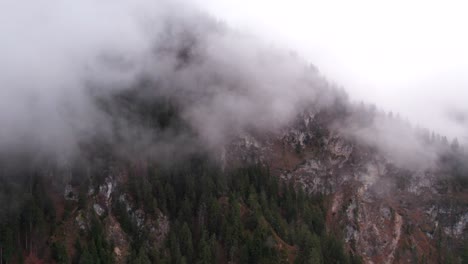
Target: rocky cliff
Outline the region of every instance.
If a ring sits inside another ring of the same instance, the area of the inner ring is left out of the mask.
[[[255,158],[270,167],[273,173],[285,181],[293,181],[297,188],[302,188],[311,194],[323,194],[327,199],[327,224],[328,232],[335,232],[341,235],[351,251],[361,256],[366,263],[457,263],[461,259],[454,253],[463,251],[468,239],[468,198],[466,186],[462,187],[451,177],[450,173],[437,166],[410,169],[397,165],[375,148],[346,135],[332,125],[336,121],[325,111],[319,112],[303,112],[291,126],[276,134],[264,135],[247,134],[239,138],[231,147],[234,162],[239,162],[239,157],[244,162],[248,162]]]

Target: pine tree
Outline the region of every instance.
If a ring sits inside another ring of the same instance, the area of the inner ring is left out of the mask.
[[[181,246],[180,247],[182,255],[185,256],[187,261],[191,262],[193,259],[193,253],[194,253],[192,241],[192,234],[188,225],[185,221],[180,231],[180,242]]]

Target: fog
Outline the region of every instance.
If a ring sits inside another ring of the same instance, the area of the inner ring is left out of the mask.
[[[468,124],[466,120],[468,109],[466,102],[468,95],[468,37],[466,32],[468,5],[465,1],[449,0],[372,1],[368,0],[338,1],[318,0],[309,1],[297,0],[286,1],[248,0],[199,0],[203,7],[211,13],[225,20],[238,29],[262,36],[274,43],[288,47],[312,62],[331,80],[344,87],[349,93],[352,99],[372,103],[387,111],[398,112],[412,122],[466,142],[468,133]]]
[[[440,59],[446,59],[443,54],[434,54],[431,64],[419,60],[426,53],[421,53],[414,58],[386,63],[394,56],[387,54],[385,46],[373,51],[361,43],[371,40],[363,30],[351,40],[340,34],[339,25],[304,20],[302,26],[294,26],[294,13],[279,13],[281,5],[275,1],[265,14],[275,13],[264,22],[280,23],[283,30],[289,29],[298,39],[283,36],[269,27],[260,34],[262,4],[253,4],[249,14],[252,20],[245,23],[250,29],[243,28],[233,17],[241,18],[240,8],[233,8],[231,15],[207,1],[124,0],[114,1],[74,1],[40,0],[33,3],[23,0],[5,0],[0,3],[0,34],[1,40],[0,57],[0,146],[2,153],[27,150],[53,155],[65,160],[78,154],[80,143],[96,136],[102,137],[125,146],[120,150],[130,156],[147,151],[168,158],[172,153],[195,150],[201,147],[218,150],[233,136],[250,130],[267,131],[276,130],[288,124],[307,105],[319,110],[335,102],[338,86],[344,86],[354,100],[364,100],[375,103],[381,108],[394,111],[410,117],[412,121],[449,135],[463,137],[466,128],[467,112],[463,100],[466,89],[459,88],[465,83],[461,72],[465,64],[457,64],[453,59],[453,67],[439,68]],[[126,91],[132,91],[146,81],[152,88],[141,96],[147,99],[163,98],[175,103],[190,132],[180,133],[170,130],[161,132],[149,129],[145,123],[114,114],[128,115],[123,108],[105,112],[96,102]],[[415,142],[406,128],[402,128],[407,138],[402,140],[400,130],[378,119],[372,128],[382,125],[379,129],[361,130],[351,126],[340,127],[361,140],[378,146],[402,160],[424,152],[419,142]],[[309,24],[317,24],[309,34],[300,29]],[[462,51],[454,48],[447,58],[458,54],[463,59]],[[332,60],[349,64],[349,69]],[[306,48],[312,39],[318,44]],[[375,37],[382,44],[382,34]],[[205,12],[212,14],[217,20],[210,18]],[[340,23],[348,19],[337,17]],[[297,11],[299,17],[307,13]],[[322,73],[318,72],[311,62],[319,68]],[[327,39],[327,34],[336,35]],[[289,47],[298,51],[294,54]]]
[[[0,67],[0,119],[1,123],[0,144],[3,150],[18,149],[22,146],[35,147],[62,154],[72,152],[77,138],[81,136],[81,132],[95,126],[98,119],[94,109],[85,93],[85,79],[92,75],[105,81],[120,82],[129,77],[98,66],[98,55],[117,53],[123,57],[138,58],[148,49],[147,35],[139,24],[136,18],[143,18],[148,9],[158,11],[154,8],[147,9],[150,2],[135,1],[134,5],[127,1],[102,1],[98,3],[94,1],[51,1],[47,0],[37,1],[6,1],[0,2],[0,31],[2,45],[0,51],[1,62]]]
[[[247,129],[274,129],[288,122],[306,102],[313,103],[318,93],[327,84],[304,61],[277,50],[256,38],[232,31],[205,15],[189,1],[79,1],[81,2],[44,0],[31,3],[24,1],[3,1],[0,7],[2,47],[0,51],[0,87],[0,145],[2,152],[32,150],[65,158],[75,155],[81,142],[94,136],[99,136],[126,143],[136,152],[148,149],[159,151],[170,149],[178,152],[191,148],[184,139],[187,135],[156,134],[140,123],[113,116],[96,105],[96,98],[107,98],[126,90],[130,91],[146,80],[153,88],[146,96],[167,98],[180,106],[181,115],[204,145],[210,148],[222,145],[228,137]]]

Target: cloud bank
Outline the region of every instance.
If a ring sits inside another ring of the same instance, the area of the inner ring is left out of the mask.
[[[31,152],[55,157],[65,161],[79,155],[83,144],[93,145],[93,138],[108,143],[94,148],[117,148],[117,152],[133,157],[145,152],[170,160],[176,153],[191,152],[201,149],[216,150],[225,145],[230,138],[246,131],[274,131],[286,125],[303,109],[313,107],[316,111],[333,105],[342,95],[312,66],[298,56],[231,29],[202,12],[190,1],[141,0],[97,1],[66,1],[44,0],[28,3],[24,0],[17,1],[7,0],[0,3],[0,32],[3,45],[0,49],[0,118],[0,153]],[[405,126],[398,127],[384,119],[376,118],[369,127],[358,127],[354,124],[343,124],[339,127],[362,141],[375,145],[398,161],[415,154],[427,161],[426,149]],[[465,116],[454,110],[450,112],[454,119],[464,122]],[[180,122],[167,123],[165,116],[175,115]]]
[[[189,123],[199,139],[208,146],[215,146],[223,143],[226,137],[248,128],[259,129],[276,128],[287,123],[304,104],[316,101],[319,92],[326,84],[314,69],[301,60],[267,45],[256,39],[231,30],[202,13],[188,1],[175,2],[171,1],[62,1],[44,0],[32,2],[10,0],[1,2],[0,11],[3,22],[0,27],[2,41],[0,74],[0,146],[3,152],[31,149],[60,156],[74,155],[81,141],[93,136],[115,137],[115,117],[96,105],[96,98],[107,98],[123,92],[135,90],[145,81],[152,87],[146,95],[151,98],[164,97],[180,106],[182,118]],[[155,131],[142,131],[144,125],[119,119],[119,136],[136,145],[153,144],[164,149],[163,142],[176,139],[153,134]]]

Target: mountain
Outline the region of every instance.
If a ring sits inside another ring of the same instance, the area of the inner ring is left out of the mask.
[[[327,232],[335,234],[345,242],[345,248],[350,252],[361,257],[364,263],[459,263],[466,252],[467,227],[466,164],[466,154],[457,149],[446,150],[434,166],[412,169],[400,166],[377,150],[374,146],[359,143],[356,139],[345,136],[338,130],[330,129],[336,121],[344,122],[345,113],[336,113],[331,115],[327,110],[315,113],[305,112],[298,117],[292,126],[276,135],[267,137],[257,137],[246,135],[236,142],[235,149],[241,150],[243,163],[251,157],[255,157],[269,168],[271,173],[285,182],[293,183],[296,188],[302,188],[307,194],[324,196],[325,218]]]
[[[151,51],[129,82],[115,83],[89,78],[78,99],[68,97],[60,119],[35,120],[26,133],[13,133],[0,153],[0,263],[468,263],[468,155],[455,139],[451,145],[446,138],[412,126],[398,117],[380,112],[375,107],[351,102],[344,91],[331,84],[312,66],[295,56],[228,29],[224,25],[198,15],[195,19],[169,20]],[[119,56],[102,55],[100,63],[124,75],[135,63]]]

